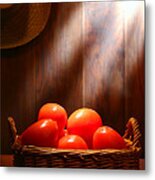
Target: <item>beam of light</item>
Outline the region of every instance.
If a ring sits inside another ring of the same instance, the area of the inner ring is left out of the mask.
[[[75,55],[78,51],[79,46],[81,45],[82,50],[85,55],[83,55],[83,59],[82,82],[83,83],[82,90],[82,94],[83,106],[90,105],[93,101],[93,105],[97,104],[97,99],[98,101],[101,97],[99,96],[103,94],[103,99],[105,96],[105,92],[109,91],[110,97],[117,103],[113,103],[112,109],[116,109],[113,106],[119,103],[119,98],[117,98],[117,94],[122,92],[123,84],[122,73],[122,69],[117,64],[117,62],[120,62],[119,58],[122,57],[121,53],[121,49],[123,41],[123,20],[122,16],[124,15],[126,20],[130,20],[132,21],[137,12],[138,7],[141,2],[137,1],[133,2],[134,1],[116,2],[116,6],[112,6],[110,9],[106,3],[101,10],[100,8],[97,13],[93,7],[96,17],[91,10],[89,14],[95,21],[91,20],[93,26],[91,28],[91,24],[87,23],[88,16],[85,16],[86,12],[80,13],[85,9],[80,5],[73,9],[68,17],[64,17],[63,11],[68,9],[61,9],[60,13],[58,17],[54,27],[55,27],[52,40],[51,50],[48,55],[50,59],[54,55],[55,59],[47,61],[48,72],[54,78],[50,82],[49,88],[46,93],[51,95],[51,89],[54,86],[61,89],[61,83],[60,79],[68,72],[68,69],[72,68],[72,64],[75,60]],[[110,12],[105,13],[106,17],[102,18],[102,10],[108,8]],[[104,81],[106,85],[107,79],[111,79],[112,83],[108,82],[108,88],[105,90]],[[88,29],[94,29],[91,31],[98,34],[92,34],[92,36],[88,36],[89,32]],[[82,33],[78,32],[79,28],[82,24]],[[54,67],[58,68],[54,71],[50,70]],[[80,25],[76,23],[81,21]],[[69,100],[71,99],[72,95],[70,95]],[[91,48],[94,47],[94,43],[96,48]],[[99,22],[98,18],[101,18]],[[55,82],[59,82],[56,85]],[[62,21],[65,20],[65,23]],[[85,43],[87,47],[85,47]]]
[[[126,20],[131,20],[133,18],[137,11],[139,6],[142,2],[140,1],[125,1],[121,2],[121,7],[120,5],[121,11],[125,12],[124,13],[124,17],[125,15]]]
[[[102,12],[98,11],[97,13],[94,7],[89,17],[86,18],[85,21],[89,21],[90,18],[92,23],[96,25],[90,29],[93,35],[89,35],[85,33],[86,37],[85,36],[85,41],[89,41],[94,44],[95,44],[95,48],[88,47],[88,52],[85,56],[84,63],[84,83],[85,87],[84,91],[84,106],[88,106],[88,105],[96,107],[99,102],[105,98],[105,93],[108,91],[113,100],[119,101],[119,99],[115,98],[117,94],[121,91],[122,87],[122,79],[121,70],[116,63],[121,61],[119,53],[121,50],[123,39],[123,26],[122,17],[123,13],[120,9],[121,3],[117,2],[114,4],[103,4],[103,10],[107,12],[107,13]],[[94,18],[93,13],[97,14]],[[98,23],[96,23],[97,19],[99,18]],[[86,26],[85,32],[88,29]],[[112,82],[107,82],[108,79]],[[87,62],[86,59],[90,59]],[[91,37],[93,39],[90,41]],[[118,104],[117,102],[113,104]],[[115,80],[119,80],[118,82]]]
[[[132,53],[140,53],[142,44],[143,43],[137,44],[137,37],[139,37],[138,42],[142,42],[140,38],[144,35],[142,30],[143,26],[143,18],[144,2],[140,1],[127,1],[123,2],[118,2],[117,1],[112,11],[108,6],[110,12],[106,14],[105,23],[103,17],[104,16],[97,15],[100,13],[98,12],[95,17],[100,18],[100,23],[96,23],[95,29],[92,31],[98,33],[96,38],[100,39],[94,42],[97,48],[91,49],[86,57],[89,61],[84,60],[85,67],[84,70],[84,86],[85,86],[84,93],[84,106],[88,105],[96,107],[99,101],[104,100],[108,91],[109,101],[114,103],[110,105],[112,110],[119,110],[122,102],[121,98],[123,94],[123,80],[124,71],[123,69],[125,61],[123,58],[122,52],[124,48],[124,43],[128,46],[130,46],[130,49],[125,50],[126,56],[130,57],[130,61],[129,65],[133,67],[135,66],[134,61],[137,61],[132,57]],[[90,72],[88,71],[90,62],[93,68],[90,68]],[[106,25],[102,29],[101,22]],[[138,47],[139,50],[135,52]],[[111,82],[107,82],[108,79]],[[125,23],[122,21],[126,21]],[[123,34],[125,30],[125,34]]]
[[[80,26],[81,25],[76,23],[81,21],[80,20],[82,11],[82,7],[80,3],[78,4],[65,4],[57,6],[57,15],[55,21],[50,23],[53,23],[53,29],[51,29],[51,34],[49,34],[48,41],[49,43],[46,45],[48,46],[47,51],[45,50],[44,54],[46,54],[44,58],[45,70],[46,71],[45,78],[43,81],[47,80],[47,85],[45,94],[49,96],[47,97],[53,98],[53,96],[51,92],[56,90],[55,89],[57,88],[58,98],[60,94],[59,91],[62,91],[63,86],[66,82],[62,82],[62,78],[65,81],[68,76],[69,69],[72,69],[74,65],[75,61],[75,54],[79,53],[77,52],[81,43],[81,33],[78,32]],[[39,102],[43,97],[43,95],[37,97],[38,101]],[[42,67],[40,67],[39,71],[42,71]],[[51,78],[47,78],[48,76],[53,77]],[[49,50],[50,47],[50,52]]]

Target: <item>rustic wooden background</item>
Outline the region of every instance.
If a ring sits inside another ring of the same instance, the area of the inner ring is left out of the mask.
[[[36,39],[25,45],[17,48],[1,51],[1,136],[2,154],[11,153],[9,142],[9,135],[7,119],[8,116],[12,116],[16,119],[16,124],[19,134],[28,126],[37,119],[37,114],[40,107],[47,102],[55,102],[59,103],[66,108],[68,115],[76,109],[84,106],[94,108],[102,116],[104,124],[112,126],[123,135],[128,118],[133,116],[139,120],[142,134],[142,144],[144,148],[144,51],[144,1],[135,2],[136,6],[129,11],[129,6],[124,6],[120,1],[116,2],[94,2],[74,3],[53,3],[49,20],[47,25],[42,33]]]

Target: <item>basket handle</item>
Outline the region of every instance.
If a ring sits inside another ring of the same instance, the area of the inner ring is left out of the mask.
[[[139,127],[139,123],[138,123],[137,119],[136,119],[133,117],[131,117],[128,121],[126,125],[126,130],[124,135],[123,138],[127,139],[131,141],[132,141],[132,146],[136,147],[140,147],[141,149],[141,142],[140,144],[141,135]]]
[[[11,141],[12,145],[15,141],[17,136],[17,131],[14,119],[12,117],[8,117],[9,126],[10,128]]]
[[[16,150],[21,148],[22,146],[21,140],[20,139],[18,135],[17,136],[17,131],[14,119],[12,117],[8,117],[9,126],[10,128],[11,142],[11,146],[12,150]]]

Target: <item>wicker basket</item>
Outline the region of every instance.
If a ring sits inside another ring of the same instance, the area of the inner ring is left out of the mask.
[[[129,119],[126,125],[126,130],[124,136],[123,136],[128,145],[128,149],[118,150],[114,149],[94,150],[63,150],[47,147],[38,147],[31,145],[26,145],[22,146],[18,140],[17,132],[13,118],[9,117],[8,119],[11,130],[12,144],[11,148],[12,148],[14,155],[14,161],[13,159],[14,166],[23,167],[43,167],[66,168],[83,168],[106,169],[139,169],[139,159],[141,152],[140,140],[141,134],[140,134],[138,121],[134,118]]]

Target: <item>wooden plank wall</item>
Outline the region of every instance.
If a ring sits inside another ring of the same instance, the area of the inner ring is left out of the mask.
[[[23,46],[9,50],[3,50],[1,56],[1,134],[2,154],[10,153],[7,117],[11,115],[15,118],[18,131],[20,133],[29,125],[36,120],[38,111],[41,105],[47,102],[55,102],[59,103],[65,107],[69,115],[76,109],[84,106],[93,108],[100,113],[103,119],[103,123],[111,126],[117,130],[123,135],[126,123],[129,117],[134,116],[140,121],[143,138],[142,143],[144,147],[144,3],[140,0],[137,9],[137,13],[129,18],[126,10],[119,1],[115,2],[99,2],[69,3],[52,3],[50,18],[46,27],[39,37],[27,44]]]

